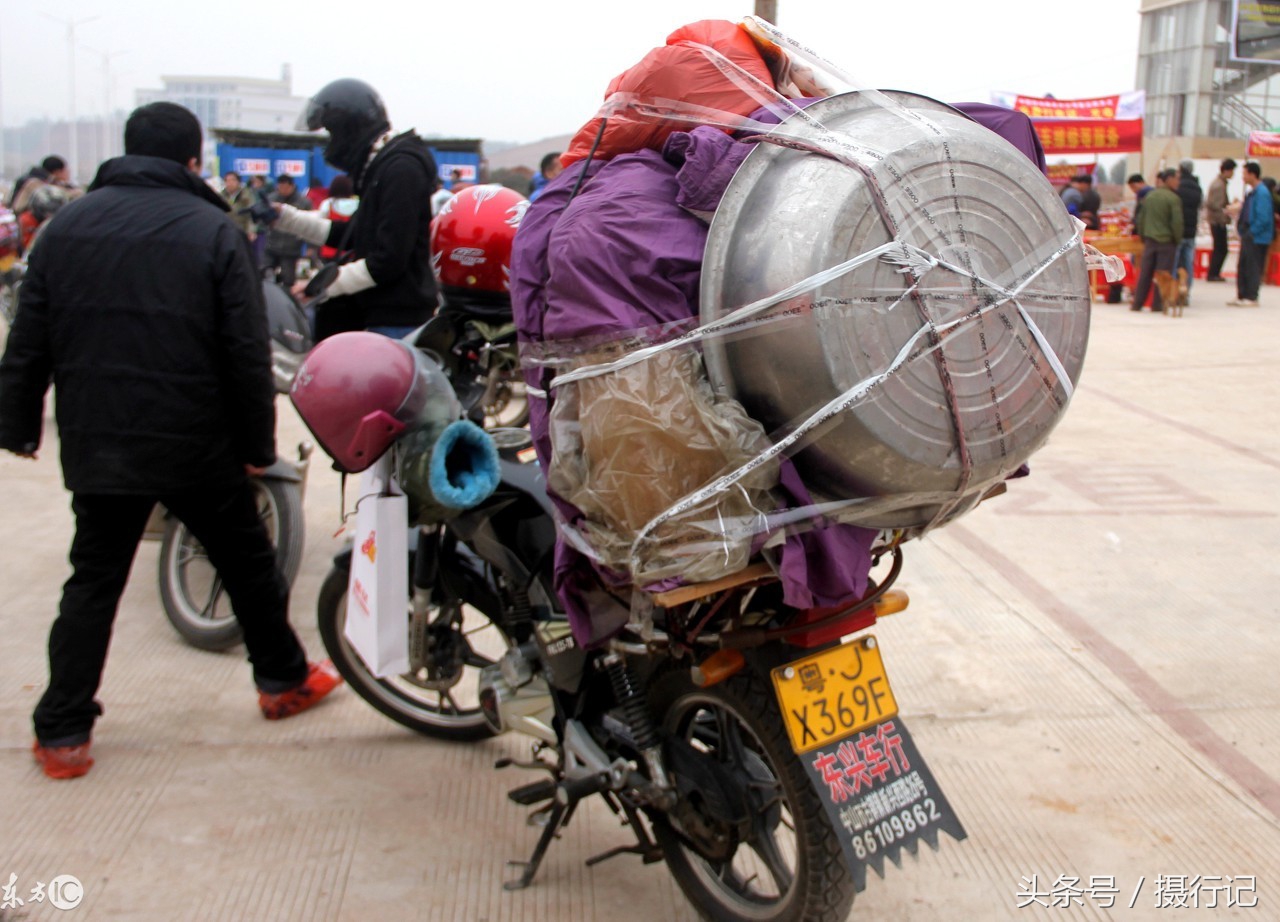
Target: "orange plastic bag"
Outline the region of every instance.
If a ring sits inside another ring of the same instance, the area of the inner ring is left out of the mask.
[[[708,46],[764,83],[774,86],[774,79],[755,41],[737,24],[722,20],[704,20],[683,26],[669,35],[664,46],[652,49],[642,60],[612,80],[605,95],[606,99],[616,93],[627,93],[654,100],[678,100],[710,109],[747,115],[761,106],[759,101],[734,83],[692,43]],[[669,134],[691,127],[686,123],[621,117],[611,117],[592,158],[606,160],[621,154],[648,148],[659,151]],[[588,121],[576,134],[561,159],[563,166],[587,158],[600,133],[601,117]]]

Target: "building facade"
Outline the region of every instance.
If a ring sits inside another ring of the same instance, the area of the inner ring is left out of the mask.
[[[1177,164],[1180,159],[1215,160],[1229,156],[1242,161],[1250,131],[1273,131],[1280,127],[1280,65],[1233,60],[1233,0],[1140,0],[1141,27],[1135,87],[1146,91],[1143,164],[1146,173]]]
[[[264,132],[281,132],[293,130],[297,119],[307,102],[306,98],[293,95],[291,66],[284,63],[279,80],[230,76],[186,75],[167,75],[160,77],[163,85],[160,89],[141,89],[136,92],[136,101],[139,106],[158,101],[172,102],[190,109],[200,121],[205,134],[206,162],[214,155],[215,142],[211,134],[214,129],[231,129]]]

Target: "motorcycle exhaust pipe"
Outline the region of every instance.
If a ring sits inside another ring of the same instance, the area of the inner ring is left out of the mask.
[[[502,665],[498,663],[483,668],[480,673],[479,690],[479,706],[486,723],[495,734],[517,731],[553,746],[558,742],[552,724],[554,716],[554,703],[545,679],[539,676],[532,677],[528,682],[514,688],[504,675]]]

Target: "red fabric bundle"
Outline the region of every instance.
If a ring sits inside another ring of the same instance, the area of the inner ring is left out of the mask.
[[[633,93],[645,99],[666,99],[743,115],[749,114],[760,107],[760,102],[731,81],[703,52],[688,43],[709,46],[771,88],[775,84],[769,69],[753,39],[737,24],[722,20],[704,20],[680,27],[668,37],[664,46],[652,49],[642,60],[612,80],[605,95],[606,99],[615,93]],[[660,151],[667,137],[675,131],[690,130],[693,126],[684,122],[653,120],[629,116],[610,118],[594,155],[595,159],[608,160],[618,155],[647,148]],[[592,119],[577,132],[560,162],[566,166],[587,157],[600,131],[601,118]]]

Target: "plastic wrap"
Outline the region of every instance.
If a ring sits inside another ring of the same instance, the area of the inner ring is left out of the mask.
[[[1090,305],[1088,268],[1117,272],[1112,260],[1084,249],[1080,224],[1069,216],[1046,178],[1010,144],[935,99],[860,87],[839,68],[752,16],[741,25],[760,51],[773,83],[710,47],[674,35],[672,43],[718,73],[740,95],[737,103],[714,108],[660,94],[679,80],[619,80],[592,124],[603,138],[633,136],[643,143],[709,125],[755,147],[734,175],[711,221],[702,267],[700,303],[689,303],[690,325],[661,324],[621,331],[605,347],[546,339],[521,353],[528,366],[542,369],[551,405],[549,488],[582,514],[560,522],[563,540],[590,559],[646,587],[673,577],[696,583],[726,575],[795,535],[844,523],[882,530],[885,542],[922,534],[972,509],[1041,447],[1069,403],[1084,360]],[[608,264],[608,254],[578,253],[576,258]],[[797,472],[803,488],[785,485],[787,471]]]

